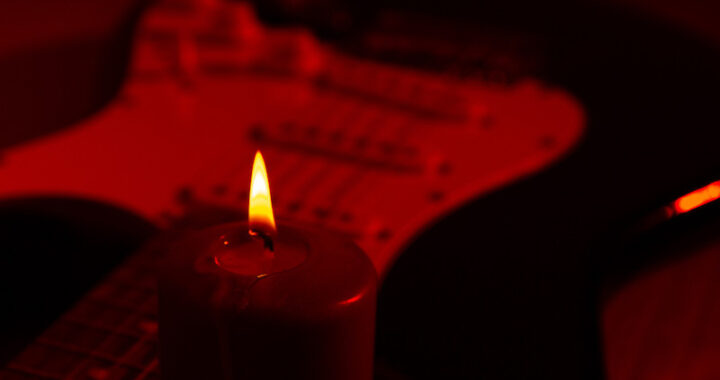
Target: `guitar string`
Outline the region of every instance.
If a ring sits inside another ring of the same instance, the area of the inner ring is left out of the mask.
[[[220,154],[218,160],[212,160],[208,161],[201,167],[199,175],[200,179],[196,179],[191,181],[191,183],[199,184],[203,182],[202,179],[205,175],[210,175],[206,173],[212,171],[208,169],[208,164],[212,169],[218,164],[214,164],[213,161],[217,162],[219,160],[226,161],[231,153],[225,152]],[[277,181],[282,183],[282,182],[287,180],[287,178],[282,178]],[[288,175],[292,175],[297,170],[291,170]],[[301,159],[299,164],[301,164],[305,161]],[[285,188],[284,186],[281,188]]]
[[[311,102],[300,109],[294,108],[293,109],[280,107],[283,116],[281,116],[271,122],[259,122],[255,127],[263,129],[263,133],[272,132],[276,132],[280,128],[285,129],[278,132],[285,135],[285,137],[295,138],[299,132],[294,122],[289,120],[306,119],[310,118],[306,116],[296,116],[305,114],[312,115],[315,109],[318,107],[316,99]],[[272,178],[273,188],[278,187],[277,194],[274,190],[273,194],[275,202],[282,194],[280,191],[283,182],[288,176],[292,175],[292,171],[287,170],[286,166],[291,168],[292,162],[288,163],[291,159],[290,154],[272,154],[273,151],[284,152],[281,148],[271,145],[263,147],[261,141],[257,146],[263,148],[265,159],[273,163],[273,166],[268,165],[268,175]],[[236,181],[239,173],[246,170],[250,167],[247,162],[237,162],[237,170],[233,173],[229,173],[222,178],[224,182],[228,182]],[[245,198],[249,189],[249,183],[245,178],[239,181],[238,190],[234,190],[241,198]]]
[[[240,170],[242,170],[244,162],[240,163],[239,161],[245,161],[238,159],[236,150],[228,149],[215,154],[208,160],[203,160],[203,163],[190,178],[187,182],[190,187],[197,189],[202,189],[206,187],[205,185],[212,185],[213,180],[210,177],[214,167],[231,162],[240,164]],[[278,110],[287,115],[293,112],[293,110],[279,106]],[[228,175],[227,172],[221,173],[221,178],[227,179]],[[196,126],[196,130],[203,128],[199,122]],[[261,129],[266,126],[266,123],[262,123],[258,125]],[[198,147],[195,151],[202,151],[203,147]],[[247,138],[247,134],[246,136],[242,136],[242,138]],[[248,128],[252,128],[252,126],[248,126]],[[201,135],[205,135],[205,133],[201,133]]]
[[[288,167],[277,178],[271,185],[272,193],[277,194],[283,199],[281,206],[276,208],[275,212],[281,214],[292,207],[294,200],[291,196],[293,187],[297,186],[297,181],[302,179],[304,173],[311,169],[307,165],[303,160],[301,156],[297,158],[298,153],[270,143],[271,144],[264,144],[268,147],[275,147],[279,155],[291,158]],[[307,138],[307,135],[316,133],[312,131],[318,128],[316,125],[320,124],[324,118],[329,117],[329,115],[323,115],[323,111],[329,99],[314,99],[300,114],[293,117],[290,122],[293,130],[291,137],[278,130],[278,125],[267,126],[267,133],[273,134],[272,138],[280,138],[291,143],[297,143]],[[260,146],[264,146],[261,141]],[[267,169],[272,171],[272,168]],[[283,135],[279,137],[276,135]]]
[[[287,183],[303,167],[298,165],[297,160],[293,159],[293,154],[279,146],[271,145],[262,146],[262,141],[256,145],[271,153],[267,155],[268,159],[278,158],[282,159],[280,166],[273,166],[268,168],[268,174],[271,178],[272,182],[272,188],[278,190],[272,192],[275,200],[285,198],[284,189]],[[292,138],[296,138],[302,128],[297,121],[311,119],[315,118],[321,106],[322,99],[312,98],[311,101],[305,104],[301,104],[299,109],[288,110],[288,116],[284,117],[280,123],[264,123],[259,126],[264,128],[262,133],[273,132],[277,132],[277,128],[282,128],[285,135],[291,135]],[[246,189],[241,195],[245,195],[249,186],[248,182],[244,181],[239,188]],[[273,156],[269,155],[275,151],[278,153]]]
[[[386,124],[384,121],[387,119],[387,110],[383,110],[381,113],[382,116],[377,116],[367,124],[371,128],[366,128],[364,132],[358,134],[356,140],[361,140],[372,141],[376,131]],[[349,190],[350,186],[339,186],[341,187],[333,192],[335,197],[332,203],[339,203],[345,189]],[[353,133],[353,124],[339,125],[339,128],[343,128]],[[337,163],[332,163],[334,164],[331,169],[327,171],[327,175],[334,174],[333,172],[337,169]],[[366,112],[372,109],[372,105],[365,105],[362,107]],[[362,168],[358,170],[361,174],[366,169]],[[370,83],[370,85],[379,85],[376,83]],[[355,175],[354,177],[363,177],[361,176]]]
[[[144,310],[150,303],[154,301],[153,297],[148,297],[135,309],[130,312],[125,318],[116,325],[115,332],[109,333],[103,337],[96,347],[92,349],[93,353],[103,347],[108,346],[115,335],[118,332],[123,328],[129,327],[129,324],[143,314]],[[153,336],[153,334],[147,331],[143,336],[135,340],[131,346],[123,355],[123,356],[113,361],[112,365],[108,371],[109,372],[119,367],[123,359],[129,354],[136,350],[139,345],[142,344]],[[77,375],[79,375],[78,371],[86,369],[88,364],[92,361],[92,356],[88,355],[62,379],[71,379]]]
[[[206,161],[206,162],[205,166],[200,169],[200,174],[201,176],[211,171],[211,170],[207,169],[209,164],[212,169],[218,165],[213,163],[214,160],[209,160],[211,161]],[[219,156],[218,160],[226,161],[231,153],[225,152]],[[203,181],[199,180],[193,180],[195,181],[190,181],[196,183],[200,183]],[[291,174],[297,171],[293,170],[289,173]],[[281,182],[286,179],[280,179],[279,182]],[[302,164],[304,160],[300,160]],[[281,188],[285,188],[284,186]]]
[[[315,103],[315,107],[319,114],[324,116],[329,119],[333,116],[332,113],[328,113],[327,110],[329,107],[323,105],[322,102],[323,99],[320,99],[320,105],[316,104]],[[275,181],[280,183],[280,188],[284,189],[288,187],[282,185],[283,182],[288,180],[287,176]],[[306,164],[306,157],[302,157],[302,159],[298,160],[297,165],[302,166]],[[326,174],[333,174],[334,168],[330,168],[330,170],[326,171]],[[294,174],[298,172],[297,170],[292,170],[288,172],[290,175]],[[316,177],[313,179],[316,181],[320,178]],[[346,124],[345,127],[352,127]],[[306,120],[309,118],[300,118]],[[368,136],[372,136],[372,134],[368,134]]]
[[[326,134],[340,139],[337,144],[346,139],[345,135],[352,133],[356,126],[362,125],[363,115],[369,111],[359,103],[345,99],[338,101],[344,112],[342,112],[328,122],[325,126],[328,130]],[[326,158],[322,160],[316,176],[306,179],[305,183],[298,192],[299,193],[295,195],[301,199],[309,199],[312,203],[312,196],[310,193],[315,192],[317,197],[322,195],[323,187],[331,186],[325,182],[342,176],[342,168],[338,162]],[[313,210],[322,209],[316,204],[311,204],[307,209],[312,208]],[[333,190],[327,188],[323,190]]]
[[[331,192],[334,199],[330,200],[331,210],[341,203],[345,194],[354,188],[358,184],[366,179],[367,170],[361,167],[352,173],[349,180],[341,184]],[[362,139],[370,142],[375,136],[377,131],[382,127],[389,128],[385,120],[389,119],[388,113],[393,113],[392,110],[387,110],[382,107],[381,115],[364,124],[368,126],[363,134],[362,132],[357,136],[358,141]],[[411,123],[406,123],[398,129],[398,132],[393,134],[395,139],[394,143],[405,140],[411,131],[403,127]],[[339,163],[334,163],[324,174],[327,176],[333,174],[338,167]],[[343,126],[352,133],[353,124]],[[320,225],[326,225],[330,221],[321,221]],[[382,85],[381,83],[368,83],[375,86]],[[362,204],[361,200],[366,198],[360,197],[358,204]],[[369,109],[373,106],[368,107],[366,104],[363,109]],[[364,75],[369,74],[365,71]],[[352,213],[352,210],[347,211]],[[339,210],[332,210],[336,212]]]
[[[413,123],[408,122],[398,129],[398,131],[395,135],[396,140],[395,143],[407,138],[407,136],[412,132],[411,124]],[[339,203],[345,192],[345,189],[350,190],[353,186],[341,186],[340,189],[333,192],[335,199],[332,203],[335,204]],[[317,181],[318,178],[323,178],[332,174],[336,171],[337,166],[328,164],[329,165],[328,169],[323,171],[321,177],[315,177],[313,180]],[[373,137],[380,124],[384,124],[379,121],[374,123],[375,128],[370,128],[364,138],[369,139]],[[302,156],[297,162],[298,166],[304,164],[309,157]],[[226,152],[221,155],[220,160],[224,160],[227,159],[228,152]],[[290,170],[287,174],[287,176],[291,176],[297,170]],[[276,180],[281,183],[287,180],[287,177]],[[371,74],[372,70],[363,72],[363,75]],[[382,83],[369,83],[369,85],[382,85]],[[361,175],[365,170],[361,169],[360,171]],[[232,176],[232,173],[225,176]],[[346,126],[349,131],[350,126]],[[202,181],[192,181],[198,183]],[[283,186],[281,188],[285,189],[287,187]],[[363,177],[362,175],[354,177]]]
[[[335,112],[316,124],[317,128],[323,131],[324,136],[315,138],[323,138],[337,131],[332,129],[332,125],[351,125],[341,122],[346,119],[353,113],[356,106],[347,102],[334,98],[328,106],[334,106]],[[319,168],[316,168],[318,174],[312,178],[307,178],[297,186],[300,188],[296,195],[303,199],[311,189],[313,187],[321,185],[322,181],[332,174],[332,169],[328,169],[329,160],[321,158],[310,157],[309,155],[303,159],[309,161],[320,160]]]
[[[371,131],[373,131],[380,127],[378,126],[376,127],[371,129]],[[366,170],[362,169],[357,169],[361,172],[366,172]],[[403,136],[405,131],[401,129],[397,130],[399,131],[403,131]],[[348,126],[348,129],[352,128],[352,124],[351,126]],[[302,160],[306,160],[308,158],[302,158]],[[355,177],[360,178],[360,176],[352,176]],[[373,135],[373,133],[369,134],[372,135]],[[118,364],[117,362],[116,365]]]
[[[337,100],[330,98],[321,98],[313,100],[312,106],[307,111],[306,116],[296,117],[295,123],[300,125],[300,130],[296,132],[296,139],[298,134],[304,134],[307,136],[299,137],[301,144],[303,139],[308,138],[307,133],[314,134],[318,134],[327,120],[329,120],[342,110],[331,106],[332,112],[326,112],[329,107]],[[293,187],[299,185],[292,182],[298,179],[302,181],[302,173],[309,169],[308,160],[305,155],[289,150],[278,149],[287,156],[296,155],[300,157],[293,161],[290,169],[285,172],[285,174],[276,181],[275,187],[282,191],[282,197],[293,200],[289,193],[292,193]]]
[[[454,94],[457,90],[457,86],[454,82],[459,77],[463,58],[463,52],[471,48],[471,41],[465,41],[462,46],[456,53],[454,59],[450,60],[440,71],[440,77],[446,80],[441,81],[444,85],[444,90]],[[397,126],[390,141],[396,144],[407,143],[409,137],[417,127],[417,123],[422,121],[408,114],[397,112],[396,115],[399,120],[395,125]],[[348,204],[340,200],[345,196],[344,194],[357,187],[360,183],[364,181],[368,174],[367,172],[360,170],[351,177],[351,181],[345,185],[343,189],[339,191],[336,200],[331,207],[343,213],[342,208]],[[362,194],[354,201],[360,204],[364,203],[368,194]],[[420,80],[416,78],[413,80]]]

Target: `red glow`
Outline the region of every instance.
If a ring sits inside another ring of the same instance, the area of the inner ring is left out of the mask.
[[[361,293],[340,302],[339,303],[339,304],[344,305],[352,304],[362,298],[363,294]]]
[[[674,209],[677,214],[684,213],[692,210],[720,198],[720,180],[712,183],[678,198],[674,203]]]

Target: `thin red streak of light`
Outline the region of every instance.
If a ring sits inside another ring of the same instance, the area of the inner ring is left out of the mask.
[[[346,305],[351,304],[357,301],[362,297],[362,293],[360,294],[358,294],[348,299],[339,302],[340,305]]]

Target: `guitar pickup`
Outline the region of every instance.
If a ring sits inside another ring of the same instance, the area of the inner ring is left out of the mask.
[[[309,156],[314,156],[326,159],[332,162],[337,162],[366,168],[372,170],[392,172],[398,174],[421,174],[426,166],[418,161],[419,152],[417,148],[406,145],[374,141],[368,138],[360,137],[355,138],[349,143],[339,143],[342,138],[337,132],[327,132],[311,127],[306,129],[303,134],[279,133],[274,133],[258,125],[249,128],[249,139],[260,146],[268,146]]]

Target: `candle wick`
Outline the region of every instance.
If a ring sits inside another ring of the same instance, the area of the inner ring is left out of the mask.
[[[257,237],[259,237],[263,242],[264,249],[269,251],[274,254],[274,243],[271,236],[261,231],[258,231],[250,229],[250,235]]]
[[[270,251],[274,253],[274,243],[271,237],[267,235],[261,234],[263,235],[260,235],[263,240],[264,246],[265,249]]]

